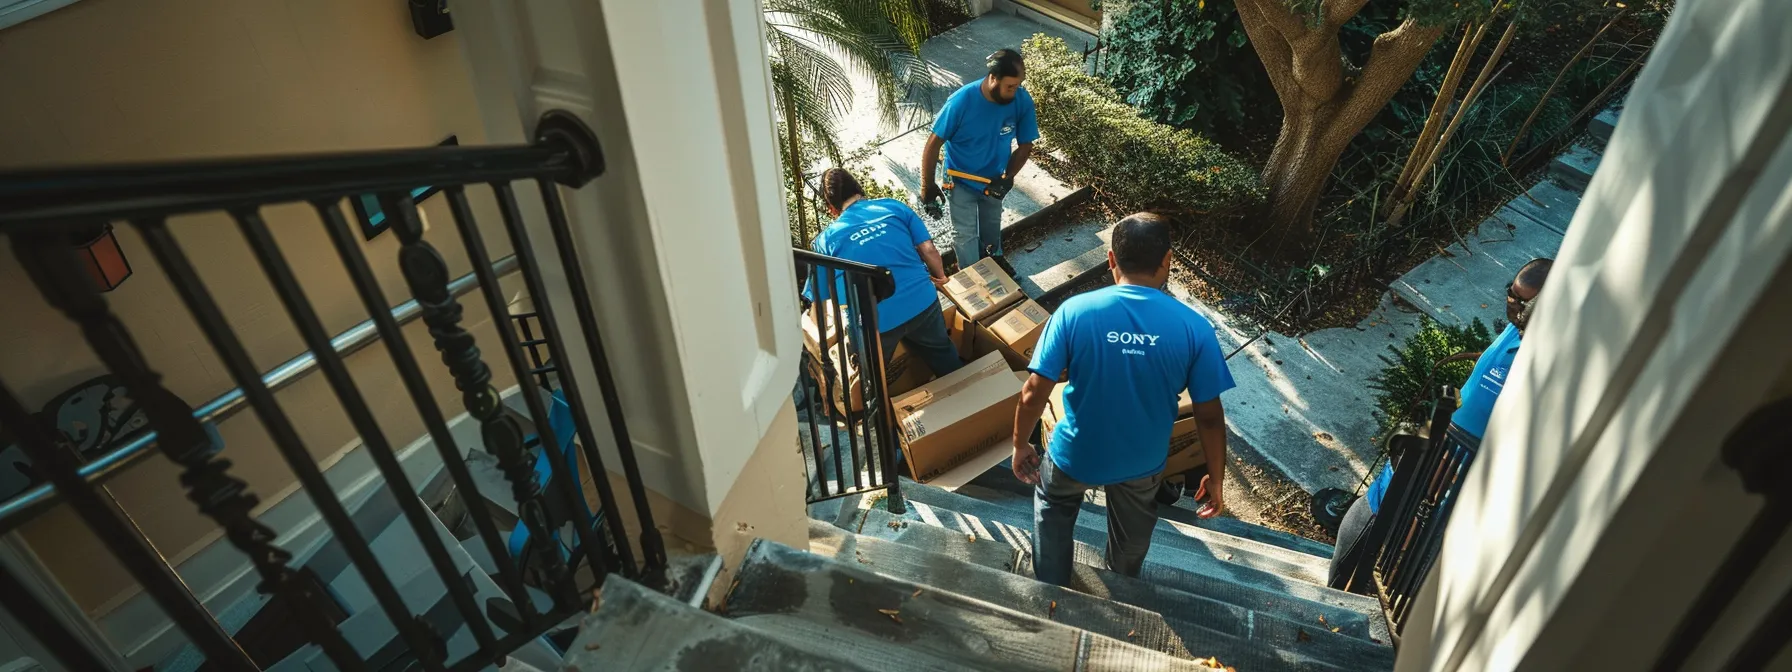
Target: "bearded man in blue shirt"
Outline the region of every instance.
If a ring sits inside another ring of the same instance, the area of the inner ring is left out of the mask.
[[[946,172],[951,181],[950,213],[958,264],[965,268],[982,258],[987,247],[997,256],[1003,256],[1000,229],[1003,210],[1002,201],[1031,155],[1033,143],[1039,136],[1033,98],[1022,85],[1026,73],[1022,56],[1012,49],[1000,49],[987,58],[988,75],[955,91],[937,114],[921,160],[921,199],[933,217],[943,195],[934,175],[942,146],[946,148]]]
[[[1182,391],[1190,394],[1208,469],[1196,498],[1206,497],[1201,517],[1215,516],[1224,506],[1223,486],[1227,434],[1220,394],[1235,386],[1210,321],[1163,291],[1171,264],[1170,224],[1161,217],[1143,212],[1125,218],[1113,228],[1108,262],[1116,285],[1068,299],[1050,319],[1036,347],[1014,420],[1012,469],[1018,478],[1035,486],[1034,560],[1036,579],[1065,587],[1071,576],[1074,526],[1086,490],[1100,486],[1106,494],[1108,521],[1107,567],[1126,576],[1139,576],[1156,521],[1156,498]],[[1066,371],[1064,419],[1056,425],[1043,459],[1027,441],[1058,381]]]

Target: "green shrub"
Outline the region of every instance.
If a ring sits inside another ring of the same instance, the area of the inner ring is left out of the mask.
[[[1127,102],[1158,121],[1204,133],[1236,133],[1280,117],[1279,101],[1238,17],[1232,0],[1111,0],[1104,4],[1103,50],[1099,72]]]
[[[1071,51],[1062,40],[1038,34],[1024,42],[1022,50],[1028,66],[1028,89],[1035,98],[1043,151],[1057,151],[1068,164],[1070,180],[1096,188],[1121,208],[1210,213],[1234,213],[1260,202],[1264,194],[1256,170],[1196,133],[1151,121],[1122,101],[1110,85],[1084,72],[1081,55]]]
[[[1434,371],[1435,364],[1441,359],[1458,353],[1482,351],[1491,344],[1494,335],[1478,318],[1465,326],[1442,325],[1422,317],[1420,330],[1407,338],[1401,347],[1387,346],[1392,356],[1380,355],[1385,367],[1369,379],[1368,388],[1375,390],[1379,421],[1378,436],[1384,438],[1407,423],[1423,423],[1429,418],[1429,406],[1439,388],[1445,384],[1460,389],[1473,371],[1475,360],[1468,359],[1447,363]],[[1495,329],[1504,327],[1496,321]]]

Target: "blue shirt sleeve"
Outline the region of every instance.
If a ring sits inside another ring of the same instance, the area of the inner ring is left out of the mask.
[[[1017,141],[1022,144],[1034,143],[1039,137],[1039,133],[1036,118],[1036,110],[1032,96],[1022,87],[1015,103],[1022,106],[1018,111],[1016,135]]]
[[[1211,326],[1198,322],[1191,325],[1195,346],[1190,362],[1188,393],[1192,402],[1199,403],[1213,400],[1223,392],[1234,387],[1235,383],[1219,346],[1215,332]]]
[[[951,140],[959,125],[962,114],[956,95],[948,98],[937,114],[936,119],[932,127],[932,133],[946,140]]]
[[[1071,329],[1068,324],[1072,317],[1062,312],[1049,318],[1035,349],[1035,353],[1028,367],[1030,371],[1057,382],[1060,376],[1068,366]]]
[[[932,240],[931,232],[927,228],[924,222],[913,209],[904,204],[901,208],[908,227],[908,232],[912,245],[919,245]]]

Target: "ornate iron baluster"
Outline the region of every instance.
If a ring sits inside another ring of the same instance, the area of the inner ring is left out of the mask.
[[[446,286],[451,277],[446,262],[433,245],[422,239],[422,228],[409,195],[382,194],[379,198],[382,209],[391,215],[392,226],[402,245],[399,256],[401,270],[407,284],[422,309],[422,319],[462,395],[462,403],[470,415],[480,423],[484,447],[497,458],[500,468],[512,487],[520,521],[528,527],[537,558],[522,558],[524,568],[539,567],[539,580],[562,608],[578,595],[570,571],[552,540],[555,530],[534,473],[522,427],[504,411],[500,395],[491,384],[492,372],[484,362],[474,337],[461,324],[463,308]],[[492,319],[501,321],[504,316],[494,315]]]
[[[190,501],[221,527],[232,544],[248,557],[262,580],[256,587],[261,594],[279,594],[294,606],[309,639],[320,646],[338,668],[363,669],[362,661],[321,610],[309,607],[329,598],[314,591],[311,586],[322,585],[306,576],[311,570],[289,568],[290,553],[272,543],[277,533],[250,516],[259,499],[247,491],[247,483],[228,474],[231,462],[216,457],[221,447],[193,416],[191,407],[161,384],[161,375],[152,370],[121,321],[110,312],[106,301],[82,274],[76,257],[60,236],[14,237],[16,255],[46,300],[80,326],[84,336],[106,367],[122,380],[134,401],[141,406],[158,436],[157,447],[168,458],[185,468],[180,478]]]

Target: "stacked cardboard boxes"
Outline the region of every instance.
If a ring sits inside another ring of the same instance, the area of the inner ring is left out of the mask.
[[[977,321],[993,316],[1005,308],[1019,302],[1025,298],[1016,282],[996,264],[994,258],[985,258],[954,274],[943,289],[961,314],[968,320]]]
[[[1013,370],[1025,370],[1050,313],[1020,292],[1018,284],[990,259],[985,259],[954,275],[945,288],[949,304],[944,305],[948,332],[963,359],[972,360],[993,352],[1000,352]]]
[[[809,311],[804,311],[802,319],[805,346],[810,356],[807,361],[808,373],[819,384],[826,380],[824,394],[830,394],[835,413],[846,414],[864,411],[864,390],[860,380],[856,340],[842,335],[830,312],[822,314],[820,322],[829,326],[824,339],[816,319]],[[933,373],[919,357],[912,356],[902,344],[897,344],[890,362],[885,366],[886,395],[891,398],[914,389],[933,378]],[[875,357],[879,355],[875,346],[865,351],[864,356]],[[816,305],[812,310],[831,310],[831,303]],[[824,342],[828,350],[822,352]]]
[[[1010,370],[1001,355],[991,353],[946,376],[937,379],[894,399],[899,431],[911,477],[918,481],[928,482],[952,473],[980,472],[1012,454],[1010,439],[1015,407],[1024,378]]]

